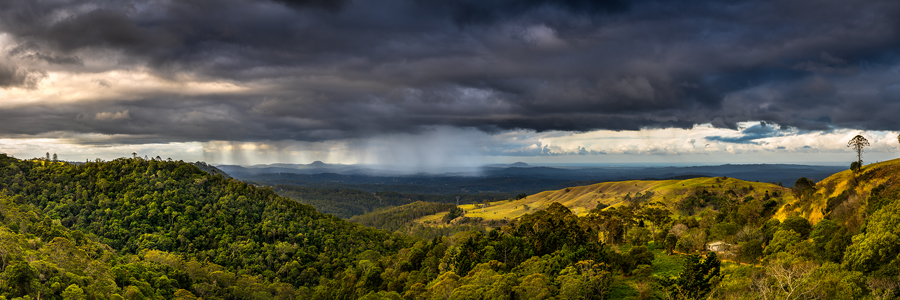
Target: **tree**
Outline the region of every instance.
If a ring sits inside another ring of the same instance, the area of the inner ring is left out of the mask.
[[[14,250],[18,247],[15,235],[10,232],[6,230],[0,230],[0,273],[2,273],[6,268],[8,262],[11,261],[11,256]]]
[[[688,253],[695,251],[702,251],[705,247],[707,240],[707,236],[706,231],[699,228],[692,228],[687,231],[678,241],[676,244],[676,249],[682,252]]]
[[[593,260],[579,261],[579,262],[562,270],[557,278],[560,285],[559,295],[561,299],[604,299],[611,290],[612,276],[608,271],[603,270],[605,266],[603,263],[595,264]]]
[[[431,299],[449,299],[455,289],[460,286],[459,281],[460,277],[451,271],[440,275],[435,281],[435,282],[428,290],[432,295]]]
[[[812,227],[807,219],[799,216],[792,216],[785,219],[781,225],[783,229],[789,229],[794,231],[799,234],[801,239],[806,239],[811,231]]]
[[[514,290],[518,283],[517,274],[508,274],[492,276],[493,282],[484,294],[484,299],[488,299],[509,300],[514,299]]]
[[[28,295],[39,287],[37,272],[37,270],[24,261],[22,261],[8,268],[4,273],[5,274],[7,287],[13,297]]]
[[[386,291],[380,291],[376,293],[376,292],[373,291],[358,299],[363,300],[373,299],[386,300],[384,299],[392,300],[396,299],[398,300],[402,300],[403,298],[397,292],[393,291],[390,292]]]
[[[801,237],[799,233],[789,229],[781,229],[775,232],[774,236],[764,251],[764,255],[772,255],[780,252],[784,252],[801,241]]]
[[[825,246],[839,230],[839,225],[831,219],[823,219],[814,226],[810,236],[817,248],[821,250],[825,248]]]
[[[721,279],[720,270],[720,262],[717,258],[715,252],[708,252],[707,256],[704,260],[700,256],[694,255],[686,256],[684,269],[677,279],[663,279],[662,284],[674,299],[705,299],[707,294],[716,286]]]
[[[731,243],[735,234],[741,229],[737,224],[730,222],[724,222],[715,224],[709,229],[710,234],[709,239],[712,240],[724,240]]]
[[[53,162],[57,162],[58,161],[58,157],[56,153],[55,152],[52,156],[52,160]]]
[[[639,265],[650,265],[654,259],[654,254],[648,249],[644,246],[634,246],[628,253],[627,257],[631,265],[627,271],[630,271]]]
[[[666,252],[670,255],[672,254],[676,246],[677,241],[677,237],[674,234],[670,233],[666,235],[665,244],[665,248]]]
[[[538,273],[534,273],[524,277],[519,285],[515,289],[516,294],[523,299],[546,299],[551,298],[553,286],[548,278],[544,274]]]
[[[867,286],[871,292],[873,298],[878,300],[885,299],[893,299],[893,295],[900,289],[900,280],[896,280],[889,278],[878,278],[872,277],[867,280]]]
[[[820,283],[819,281],[813,279],[814,270],[819,266],[812,262],[799,260],[795,257],[788,255],[776,257],[767,264],[764,272],[757,275],[752,283],[753,287],[762,299],[808,299],[812,298],[810,294],[815,292]]]
[[[450,222],[458,217],[462,216],[464,213],[464,211],[458,207],[454,207],[443,217],[442,221],[445,223],[450,223]]]
[[[863,148],[870,145],[867,139],[860,135],[857,135],[849,141],[847,146],[850,147],[856,151],[858,156],[858,163],[861,168],[862,162],[861,155]]]
[[[83,290],[76,284],[71,284],[62,292],[62,296],[64,300],[83,300],[85,299],[85,295]]]
[[[756,263],[759,257],[763,256],[763,244],[760,240],[754,239],[745,242],[741,242],[740,244],[738,257],[740,262],[751,263]]]
[[[198,299],[194,294],[189,291],[183,289],[179,289],[175,291],[174,295],[174,299],[181,300],[194,300]]]
[[[806,198],[807,199],[812,196],[815,192],[815,182],[805,177],[800,177],[795,183],[792,189],[793,196],[797,199],[802,199]]]
[[[671,222],[671,212],[662,202],[653,202],[642,208],[638,215],[639,218],[644,219],[651,222],[650,230],[651,230],[653,239],[656,240],[658,235],[657,230]],[[653,194],[648,192],[647,194]]]
[[[846,248],[842,262],[844,267],[853,271],[871,272],[884,267],[890,267],[892,260],[900,262],[900,236],[897,232],[897,228],[900,227],[900,200],[894,202],[878,210],[867,219],[866,229],[852,238],[852,244]]]
[[[631,244],[635,246],[639,246],[644,245],[652,238],[652,236],[649,230],[645,228],[641,227],[637,227],[629,230],[626,234],[626,240]]]

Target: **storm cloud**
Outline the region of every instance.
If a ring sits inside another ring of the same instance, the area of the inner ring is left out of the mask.
[[[0,137],[43,136],[64,132],[105,134],[118,143],[291,140],[318,141],[367,137],[378,134],[415,134],[436,126],[467,128],[491,133],[519,130],[546,131],[635,130],[651,128],[691,128],[697,124],[736,129],[739,122],[759,121],[800,130],[831,130],[835,129],[896,130],[900,125],[900,13],[900,1],[856,1],[850,10],[846,1],[718,1],[384,0],[360,1],[297,0],[239,0],[139,1],[87,0],[45,1],[14,0],[0,3],[0,91],[9,93],[0,108]],[[750,143],[774,133],[746,131],[741,138],[709,137],[722,142]],[[78,95],[61,93],[66,79],[86,90]]]

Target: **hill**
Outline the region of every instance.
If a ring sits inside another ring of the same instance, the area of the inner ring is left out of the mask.
[[[352,217],[349,221],[361,224],[366,226],[393,231],[400,229],[410,222],[420,217],[437,213],[437,212],[448,211],[455,207],[453,204],[417,201],[412,203],[400,206],[382,208],[369,213]]]
[[[801,216],[815,223],[827,218],[846,223],[855,228],[859,228],[867,216],[880,208],[887,203],[886,199],[897,199],[900,194],[900,158],[863,166],[858,173],[854,173],[850,170],[845,170],[834,174],[805,189],[799,188],[794,188],[794,194],[798,196],[796,200],[782,207],[777,216],[781,219],[793,215]]]
[[[774,200],[778,205],[793,202],[792,190],[768,183],[751,182],[725,177],[703,177],[681,180],[635,181],[606,182],[551,191],[545,191],[520,199],[462,205],[458,206],[465,211],[467,217],[489,219],[516,219],[525,214],[544,208],[555,202],[562,204],[580,216],[586,215],[599,205],[612,207],[620,206],[636,199],[643,202],[662,202],[674,212],[688,215],[696,212],[695,206],[712,198],[728,195],[746,201],[753,199]],[[445,212],[420,218],[418,222],[432,222],[442,219]],[[693,205],[691,201],[699,202]]]
[[[276,185],[272,189],[280,195],[302,203],[312,205],[319,212],[330,214],[346,219],[371,212],[379,208],[407,205],[418,201],[442,203],[472,203],[487,199],[503,199],[513,196],[509,194],[500,194],[492,193],[470,194],[434,195],[424,194],[403,194],[389,191],[369,192],[351,189],[315,188],[308,188],[291,185]]]
[[[94,162],[76,165],[38,160],[20,160],[0,154],[0,188],[16,205],[29,207],[42,212],[54,222],[67,228],[95,235],[100,243],[106,244],[118,253],[136,255],[149,250],[165,251],[181,255],[186,259],[215,263],[238,275],[250,275],[291,284],[295,287],[316,285],[320,276],[328,278],[351,265],[359,254],[367,251],[377,253],[392,253],[409,244],[408,238],[361,226],[316,211],[313,207],[279,196],[269,188],[258,188],[242,182],[209,173],[190,163],[139,159],[119,159],[107,162]]]
[[[188,163],[134,158],[75,165],[38,160],[22,160],[0,156],[0,299],[122,299],[348,299],[708,299],[787,299],[796,294],[813,299],[859,299],[897,296],[900,289],[900,207],[893,179],[896,172],[893,164],[866,166],[860,174],[817,183],[800,179],[792,191],[775,185],[721,177],[674,180],[608,182],[539,193],[485,204],[484,211],[473,206],[453,207],[451,217],[433,220],[444,224],[466,219],[503,224],[489,229],[454,231],[452,236],[433,235],[423,239],[363,227],[316,211],[311,207],[277,195],[274,191],[212,174]],[[356,219],[377,226],[394,227],[420,215],[449,208],[440,204],[417,203],[364,215]],[[866,204],[847,211],[864,216],[860,228],[834,219],[854,198]],[[816,209],[819,193],[825,201],[825,217],[814,225],[798,214]],[[781,202],[790,204],[781,220],[772,217]]]

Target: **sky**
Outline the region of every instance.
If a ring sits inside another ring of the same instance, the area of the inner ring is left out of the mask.
[[[0,2],[0,152],[26,159],[56,152],[62,160],[79,161],[139,155],[220,164],[312,163],[376,164],[405,166],[415,171],[520,161],[537,164],[658,164],[795,163],[847,165],[857,157],[846,143],[859,133],[870,141],[863,158],[866,163],[896,158],[900,152],[900,1],[789,0],[782,1],[582,0],[9,0]]]

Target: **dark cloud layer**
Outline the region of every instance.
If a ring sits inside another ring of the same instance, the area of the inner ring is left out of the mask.
[[[17,87],[21,88],[34,89],[40,80],[44,79],[47,75],[44,71],[30,69],[19,66],[13,63],[5,63],[0,59],[0,88],[4,88]]]
[[[112,70],[147,70],[160,79],[229,82],[247,88],[249,92],[195,95],[163,90],[126,99],[54,104],[25,104],[0,109],[0,136],[38,135],[62,131],[119,135],[122,142],[235,140],[324,140],[370,136],[379,133],[414,132],[433,126],[468,127],[491,132],[512,129],[586,131],[596,129],[626,130],[672,127],[687,128],[703,123],[732,128],[743,121],[760,121],[807,130],[842,128],[897,130],[900,126],[900,22],[900,3],[891,0],[855,2],[851,10],[845,1],[695,1],[409,0],[336,1],[320,0],[235,0],[141,1],[85,0],[47,1],[12,0],[0,2],[0,30],[10,41],[0,59],[0,88],[53,88],[43,83],[49,70],[89,74]],[[709,137],[725,142],[750,143],[772,132],[744,132],[745,138]],[[90,89],[115,88],[115,78],[104,78]]]
[[[465,25],[493,23],[510,19],[541,9],[558,9],[569,15],[584,16],[590,16],[603,13],[622,12],[629,8],[627,1],[621,0],[491,0],[487,1],[477,0],[444,1],[438,0],[419,0],[419,3],[437,8],[443,8],[447,10],[458,25]]]

